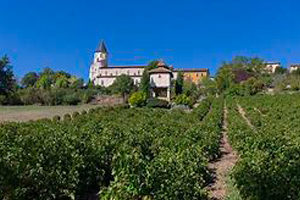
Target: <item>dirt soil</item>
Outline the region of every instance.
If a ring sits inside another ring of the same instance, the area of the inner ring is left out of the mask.
[[[224,111],[223,126],[222,138],[220,142],[220,157],[209,164],[209,169],[214,172],[214,180],[208,188],[209,193],[209,197],[214,200],[222,200],[226,198],[227,193],[226,182],[229,171],[231,170],[237,161],[238,157],[236,153],[232,148],[228,141],[227,130],[228,132],[227,125],[228,125],[227,118],[228,112],[226,108],[227,107],[224,107]]]

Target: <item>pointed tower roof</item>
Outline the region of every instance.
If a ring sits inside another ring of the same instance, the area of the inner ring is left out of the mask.
[[[96,48],[96,52],[108,53],[104,40],[102,40],[99,45],[97,49]]]

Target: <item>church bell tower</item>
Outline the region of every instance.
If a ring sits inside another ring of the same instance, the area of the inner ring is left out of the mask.
[[[89,76],[90,80],[94,82],[98,75],[100,69],[103,68],[108,67],[108,52],[104,41],[102,40],[99,45],[97,49],[95,50],[94,55],[93,63],[91,65],[90,70],[90,74]]]
[[[100,68],[107,67],[108,63],[107,61],[108,53],[106,46],[103,40],[102,40],[100,44],[96,50],[94,54],[94,64],[98,65]]]

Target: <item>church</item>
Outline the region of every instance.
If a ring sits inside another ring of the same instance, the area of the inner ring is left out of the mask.
[[[94,53],[93,61],[90,67],[89,79],[96,85],[107,87],[111,85],[118,76],[125,74],[131,77],[136,85],[140,83],[144,69],[148,66],[146,65],[118,66],[108,66],[108,50],[103,40]],[[178,73],[181,72],[183,73],[184,80],[188,80],[193,82],[197,84],[204,78],[209,76],[209,68],[190,68],[192,69],[182,68],[183,69],[178,68],[168,67],[163,61],[159,61],[158,67],[150,71],[149,70],[150,78],[151,92],[153,97],[161,98],[166,100],[170,100],[170,95],[172,84],[172,80],[176,80]]]

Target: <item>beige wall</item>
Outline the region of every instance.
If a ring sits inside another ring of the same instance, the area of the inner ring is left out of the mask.
[[[171,74],[169,73],[157,73],[153,74],[150,74],[150,81],[151,87],[170,87],[171,85]]]

